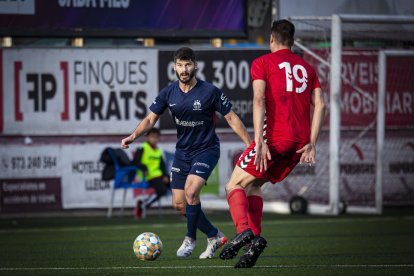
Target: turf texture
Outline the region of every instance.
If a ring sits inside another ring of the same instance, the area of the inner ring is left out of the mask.
[[[176,258],[175,252],[180,245],[186,231],[185,221],[177,215],[150,215],[146,220],[135,220],[130,216],[112,218],[98,217],[0,218],[0,275],[197,275],[201,276],[214,275],[414,275],[414,212],[401,213],[397,212],[380,216],[368,215],[353,216],[345,215],[336,217],[328,216],[295,216],[264,214],[263,235],[269,244],[253,269],[236,269],[232,268],[239,258],[226,261],[220,260],[217,252],[215,258],[207,260],[199,260],[198,257],[206,246],[206,237],[198,231],[197,247],[190,258]],[[138,234],[148,231],[154,232],[163,240],[164,248],[160,258],[155,261],[138,261],[134,255],[132,248],[133,241]],[[234,235],[234,227],[227,212],[208,213],[208,217],[230,238]]]

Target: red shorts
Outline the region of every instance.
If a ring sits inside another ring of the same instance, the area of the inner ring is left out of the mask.
[[[254,150],[255,148],[255,142],[253,141],[247,149],[243,152],[236,165],[238,166],[251,175],[258,179],[266,179],[273,183],[280,182],[291,172],[300,160],[301,154],[295,152],[307,144],[290,141],[278,141],[268,145],[271,155],[271,159],[267,162],[268,170],[261,172],[255,168],[254,162],[256,155]]]

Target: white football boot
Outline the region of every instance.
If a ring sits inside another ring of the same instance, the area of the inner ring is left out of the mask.
[[[219,230],[216,236],[211,238],[208,238],[207,241],[207,247],[205,251],[198,257],[201,259],[205,259],[214,257],[215,252],[221,247],[225,244],[227,243],[227,237]]]
[[[189,257],[196,246],[196,241],[186,236],[182,244],[178,250],[177,251],[177,256],[180,257]]]

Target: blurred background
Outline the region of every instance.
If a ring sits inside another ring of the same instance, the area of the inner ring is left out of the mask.
[[[0,216],[30,213],[106,210],[110,204],[113,180],[101,180],[104,164],[99,160],[106,147],[118,148],[122,138],[131,133],[135,127],[149,112],[148,108],[160,89],[176,80],[172,55],[177,48],[186,45],[196,50],[199,67],[197,77],[212,83],[224,91],[233,103],[233,109],[245,123],[252,135],[252,93],[250,77],[250,65],[255,58],[269,52],[268,45],[272,20],[289,19],[296,25],[296,42],[293,50],[315,67],[330,109],[318,142],[317,165],[310,167],[298,166],[287,179],[276,185],[264,185],[265,211],[283,213],[337,214],[342,212],[379,213],[387,206],[412,206],[414,202],[414,38],[414,3],[409,0],[218,0],[202,1],[180,0],[72,0],[7,0],[0,3]],[[224,187],[244,146],[220,117],[216,126],[221,142],[221,159],[203,191],[204,209],[227,210]],[[160,144],[168,164],[172,162],[176,138],[175,125],[169,114],[164,114],[157,125],[162,133]],[[125,207],[135,207],[135,197],[129,189],[126,193]],[[114,207],[122,206],[123,192],[115,192]],[[130,159],[144,137],[126,151]],[[161,198],[160,206],[171,207],[171,197]]]

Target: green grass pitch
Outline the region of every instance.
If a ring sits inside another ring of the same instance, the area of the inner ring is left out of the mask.
[[[103,217],[9,218],[0,218],[0,275],[160,275],[197,275],[201,276],[214,275],[414,275],[414,213],[410,211],[403,214],[396,212],[379,216],[367,215],[356,216],[346,215],[337,217],[325,216],[290,216],[264,213],[263,235],[268,241],[268,246],[258,261],[256,267],[251,269],[236,270],[232,267],[238,259],[223,261],[219,259],[217,252],[215,259],[199,260],[198,256],[206,248],[206,237],[198,231],[198,245],[190,258],[180,259],[176,257],[175,252],[180,245],[186,231],[185,221],[177,215],[150,215],[146,220],[135,220],[130,216],[108,219]],[[155,261],[140,261],[135,258],[132,248],[133,241],[138,234],[148,231],[154,232],[163,240],[164,248],[161,257]],[[234,235],[234,227],[227,212],[208,213],[211,220],[230,238]]]

